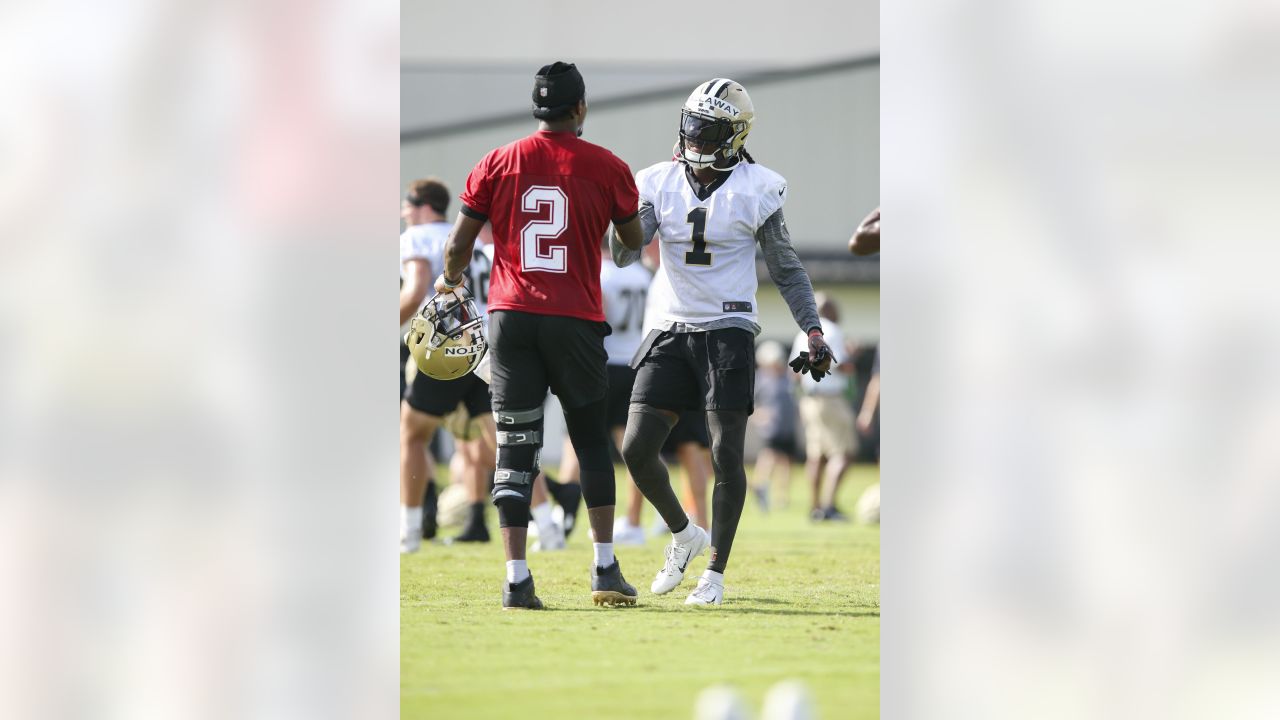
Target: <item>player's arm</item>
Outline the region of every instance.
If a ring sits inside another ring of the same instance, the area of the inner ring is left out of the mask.
[[[616,265],[624,267],[638,261],[641,257],[644,246],[650,242],[657,230],[658,221],[652,204],[642,201],[639,206],[639,211],[631,220],[620,225],[615,225],[615,230],[611,237],[610,246],[611,254]]]
[[[404,325],[417,311],[425,300],[432,281],[432,272],[431,263],[423,258],[415,258],[404,263],[404,283],[400,292],[400,324]]]
[[[856,422],[857,429],[864,434],[870,431],[875,412],[879,404],[880,394],[880,376],[877,371],[871,377],[868,383],[861,409]]]
[[[444,249],[444,268],[442,274],[435,281],[436,292],[447,292],[462,285],[464,281],[463,273],[471,263],[476,238],[489,218],[472,210],[464,205],[458,216]]]
[[[822,331],[811,282],[791,243],[782,210],[778,209],[756,231],[756,240],[762,247],[769,275],[779,290],[801,330],[808,332],[813,330]]]
[[[814,297],[812,284],[791,243],[783,212],[780,208],[769,216],[756,232],[757,242],[761,245],[769,274],[788,306],[797,324],[808,336],[808,359],[804,361],[806,371],[811,364],[816,380],[827,372],[834,358],[824,339]]]
[[[877,208],[862,221],[848,243],[850,252],[856,255],[868,255],[880,252],[880,208]]]

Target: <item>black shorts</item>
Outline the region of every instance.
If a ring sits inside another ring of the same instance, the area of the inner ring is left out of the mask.
[[[404,399],[407,386],[406,375],[407,363],[411,355],[411,352],[405,343],[401,341],[400,348],[399,382],[400,388],[400,398]]]
[[[489,386],[473,372],[453,380],[437,380],[418,371],[403,397],[410,407],[420,412],[437,417],[443,417],[453,412],[461,402],[465,404],[468,415],[472,417],[491,412],[490,393]]]
[[[542,407],[548,389],[557,396],[563,409],[574,409],[604,399],[608,392],[607,356],[602,339],[612,332],[607,323],[561,316],[543,315],[503,310],[490,313],[489,336],[491,359],[493,408],[501,410],[524,410]]]
[[[774,451],[785,455],[793,459],[797,459],[800,457],[799,446],[794,435],[781,436],[764,438],[764,445],[768,448]]]
[[[746,410],[749,414],[754,411],[755,351],[753,333],[741,328],[727,328],[702,332],[678,333],[662,332],[639,363],[631,401],[678,412],[686,410]]]
[[[679,446],[690,442],[695,443],[704,448],[709,448],[709,435],[705,411],[686,411],[681,414],[677,423],[673,428],[663,446],[661,451],[664,456],[674,456]]]
[[[607,416],[610,428],[625,427],[628,415],[631,395],[637,371],[626,365],[607,364],[608,388]]]

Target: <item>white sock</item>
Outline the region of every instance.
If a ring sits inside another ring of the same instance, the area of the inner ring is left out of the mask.
[[[420,536],[422,531],[423,515],[423,511],[422,507],[409,507],[401,505],[401,527],[402,535],[409,537],[416,535]]]
[[[548,501],[531,508],[531,516],[539,531],[540,536],[544,534],[551,534],[546,530],[553,524],[551,503]]]
[[[526,560],[511,560],[506,562],[507,583],[514,584],[521,582],[526,578],[530,576]]]
[[[703,578],[723,587],[724,583],[724,574],[707,569],[702,575]]]
[[[690,520],[684,529],[679,532],[673,532],[672,535],[675,542],[684,545],[688,544],[697,537],[697,530],[694,522]]]
[[[614,562],[614,558],[613,543],[593,543],[594,557],[594,562],[597,567],[604,568],[611,566]]]

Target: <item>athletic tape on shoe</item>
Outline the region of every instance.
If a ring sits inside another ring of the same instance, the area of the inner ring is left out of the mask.
[[[532,409],[526,410],[493,410],[493,416],[496,423],[514,424],[532,422],[542,419],[543,413],[542,407]]]
[[[496,432],[496,441],[499,446],[541,445],[542,441],[542,430],[530,430],[504,431],[500,430]]]

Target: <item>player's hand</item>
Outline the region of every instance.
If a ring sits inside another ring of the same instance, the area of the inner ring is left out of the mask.
[[[869,434],[872,427],[873,415],[862,413],[860,413],[856,420],[856,427],[860,434],[865,436]]]
[[[448,293],[453,292],[459,288],[463,287],[463,283],[461,278],[459,278],[456,285],[452,285],[447,281],[444,272],[435,280],[434,287],[437,293]]]
[[[815,331],[808,336],[808,350],[800,352],[798,356],[790,362],[790,367],[796,372],[802,374],[806,372],[810,373],[814,380],[820,382],[823,377],[829,373],[831,364],[836,361],[834,356],[821,333]]]
[[[830,372],[830,367],[835,359],[821,332],[814,331],[808,336],[809,360],[812,369],[820,371],[824,374]]]

